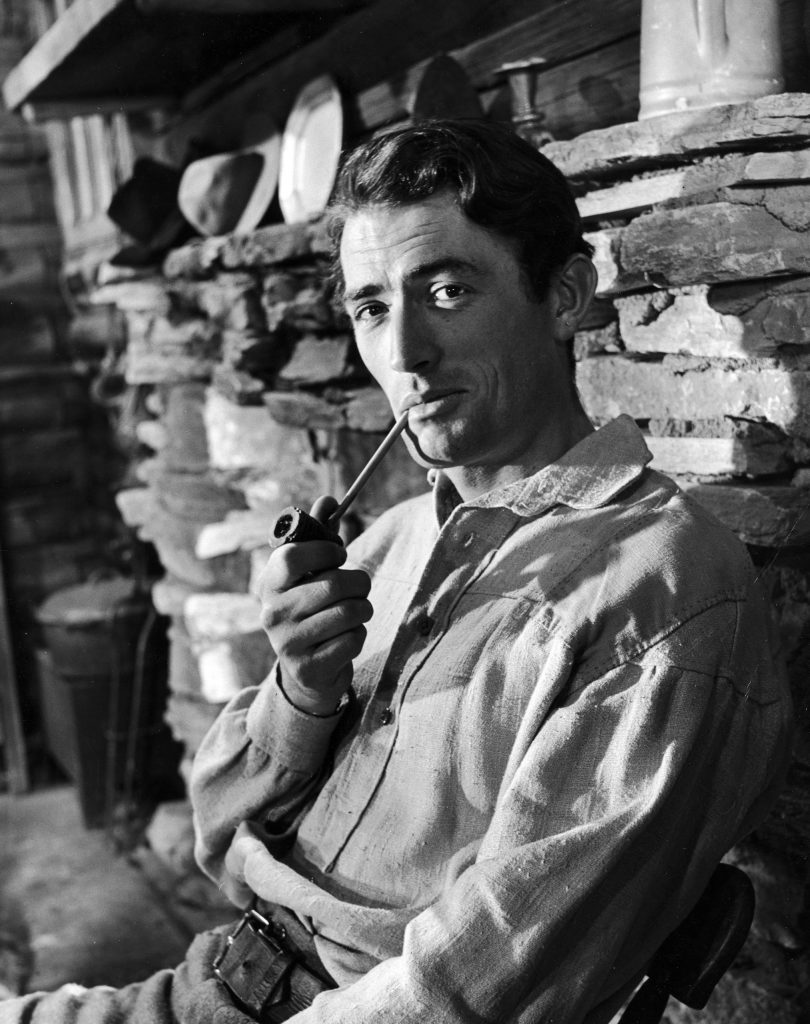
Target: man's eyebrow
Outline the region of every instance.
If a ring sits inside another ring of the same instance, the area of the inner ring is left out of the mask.
[[[410,269],[406,275],[406,282],[434,276],[438,274],[458,272],[479,276],[484,272],[475,262],[455,257],[443,257],[420,264]],[[354,302],[373,297],[381,293],[384,289],[381,285],[370,283],[344,293],[344,302]]]

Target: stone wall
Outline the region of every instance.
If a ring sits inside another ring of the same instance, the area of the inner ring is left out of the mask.
[[[705,1015],[672,1008],[672,1020],[795,1021],[808,1012],[806,989],[810,974],[805,940],[810,826],[810,757],[808,707],[810,671],[810,280],[810,95],[784,94],[743,105],[658,118],[590,133],[546,148],[575,184],[599,272],[599,297],[588,328],[577,337],[578,383],[586,408],[597,423],[626,411],[644,428],[656,464],[743,538],[771,591],[779,617],[797,708],[798,728],[794,757],[785,791],[767,821],[733,856],[752,876],[757,889],[757,916],[743,955],[720,985]]]
[[[806,912],[809,760],[807,711],[810,625],[810,252],[807,243],[810,178],[810,95],[770,97],[752,104],[617,126],[545,148],[573,181],[596,253],[600,294],[576,339],[577,379],[587,410],[598,424],[625,410],[645,429],[656,466],[672,475],[743,538],[773,592],[796,696],[799,724],[794,760],[784,795],[766,823],[734,856],[754,878],[758,892],[757,920],[743,956],[713,998],[707,1019],[718,1021],[793,1021],[810,977],[802,932]],[[329,306],[321,280],[326,247],[320,224],[274,226],[245,237],[203,239],[169,255],[159,276],[111,279],[95,296],[98,303],[116,303],[128,320],[126,380],[150,391],[149,415],[139,426],[140,439],[155,453],[138,467],[142,485],[118,495],[123,516],[155,544],[167,573],[154,589],[155,604],[172,619],[169,722],[186,749],[185,770],[211,720],[238,688],[262,680],[272,656],[260,627],[254,581],[269,552],[265,542],[277,513],[291,501],[308,505],[318,493],[341,494],[391,422],[390,412],[358,361],[347,327]],[[426,487],[424,476],[397,444],[355,507],[354,532],[394,501]]]

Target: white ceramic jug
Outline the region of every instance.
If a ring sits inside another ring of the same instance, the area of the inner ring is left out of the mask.
[[[746,101],[759,96],[780,92],[783,88],[778,0],[643,0],[641,21],[640,104],[639,119],[677,111]]]

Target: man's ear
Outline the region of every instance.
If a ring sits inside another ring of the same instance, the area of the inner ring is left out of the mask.
[[[554,324],[553,333],[556,341],[567,341],[571,339],[585,315],[592,301],[597,285],[597,273],[593,263],[585,254],[574,253],[561,268],[553,273],[548,295]]]

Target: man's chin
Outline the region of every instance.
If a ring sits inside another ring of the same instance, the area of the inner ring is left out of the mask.
[[[406,444],[412,457],[417,464],[426,468],[451,468],[460,464],[449,445],[435,444],[425,431],[420,438],[408,428],[405,435]]]

